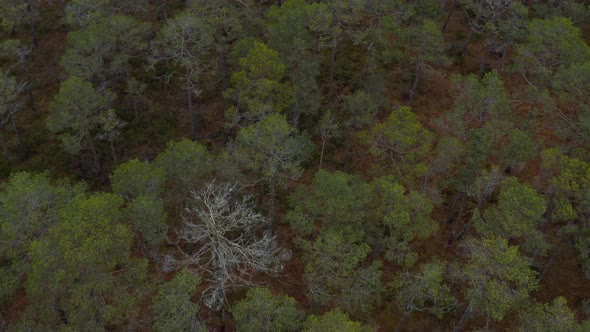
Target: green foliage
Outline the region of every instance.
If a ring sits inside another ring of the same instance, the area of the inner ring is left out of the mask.
[[[547,248],[547,244],[543,245],[542,235],[536,226],[544,221],[543,216],[546,210],[546,202],[543,196],[539,194],[532,188],[528,185],[519,183],[518,179],[514,177],[508,177],[501,181],[501,189],[497,206],[485,210],[482,216],[476,213],[475,227],[482,236],[487,237],[501,237],[507,240],[523,237],[528,239],[523,248],[542,254]]]
[[[280,7],[275,5],[271,6],[266,16],[265,23],[268,36],[268,44],[280,54],[282,60],[287,67],[286,75],[290,80],[293,86],[294,108],[294,119],[301,114],[315,114],[320,106],[321,93],[317,81],[320,71],[320,64],[318,58],[314,54],[319,50],[326,47],[327,36],[331,30],[332,17],[328,10],[327,5],[323,3],[317,3],[309,4],[302,0],[290,0],[283,3]]]
[[[468,17],[470,27],[477,33],[485,35],[491,52],[492,51],[506,55],[507,47],[513,45],[521,39],[526,33],[526,25],[528,21],[528,7],[517,1],[493,1],[471,0],[461,0],[461,3]]]
[[[393,168],[399,177],[411,180],[416,177],[424,176],[427,171],[427,164],[424,162],[431,148],[432,135],[428,130],[424,129],[419,120],[409,107],[402,107],[397,110],[394,110],[384,122],[377,124],[369,129],[358,134],[363,142],[370,147],[370,152],[374,155],[385,161],[387,166]]]
[[[201,74],[209,70],[212,65],[209,60],[209,54],[211,50],[213,42],[212,29],[203,18],[198,17],[188,10],[184,10],[168,20],[158,33],[155,39],[151,44],[152,55],[150,59],[152,66],[161,61],[170,62],[174,66],[179,68],[180,76],[184,79],[185,88],[192,93],[198,95],[200,90],[196,87],[196,82]]]
[[[557,155],[554,162],[559,170],[559,175],[553,178],[552,182],[556,190],[555,205],[556,203],[556,217],[562,220],[586,220],[590,213],[590,191],[587,189],[590,188],[590,164],[576,158],[572,158],[562,155]],[[545,167],[550,166],[550,160],[548,160]]]
[[[110,0],[72,0],[65,6],[65,16],[64,20],[66,24],[76,27],[83,28],[92,23],[97,22],[110,15],[109,8]]]
[[[427,263],[421,264],[419,273],[413,273],[409,271],[396,276],[395,280],[391,285],[395,289],[396,297],[396,301],[401,310],[407,313],[414,311],[425,311],[435,315],[440,319],[446,313],[454,311],[456,304],[456,300],[452,294],[450,288],[445,282],[447,268],[446,263],[437,259]]]
[[[168,142],[166,149],[155,158],[154,167],[164,169],[167,181],[171,182],[182,193],[186,193],[194,189],[199,188],[204,181],[210,177],[213,171],[212,157],[206,147],[199,143],[186,139],[176,142]]]
[[[92,140],[99,128],[100,123],[99,121],[101,113],[109,110],[110,105],[114,98],[113,94],[108,91],[99,94],[92,86],[92,84],[80,78],[73,76],[61,84],[59,92],[55,97],[51,105],[51,112],[47,118],[47,128],[53,132],[58,133],[63,146],[66,151],[73,154],[79,154],[81,149],[89,147],[92,149]]]
[[[145,51],[147,44],[146,40],[149,28],[148,23],[142,23],[128,16],[116,15],[100,21],[92,23],[82,30],[70,31],[67,42],[68,47],[60,63],[70,75],[79,77],[90,82],[99,83],[104,86],[107,81],[127,73],[129,59]]]
[[[530,261],[518,254],[518,247],[508,245],[507,240],[500,238],[491,238],[480,240],[471,238],[466,240],[465,245],[469,255],[469,261],[457,271],[459,278],[468,282],[464,290],[465,299],[467,303],[467,311],[479,313],[496,321],[500,320],[510,311],[516,308],[528,299],[529,293],[537,287],[536,273],[530,267]]]
[[[590,19],[590,10],[588,6],[575,0],[549,0],[547,1],[534,3],[535,12],[543,18],[558,17],[562,17],[567,18],[572,21],[575,25],[580,26],[585,23]]]
[[[129,261],[129,251],[133,238],[132,230],[120,223],[122,215],[120,208],[124,200],[115,194],[95,194],[88,197],[78,196],[69,201],[59,212],[59,222],[49,230],[47,236],[40,240],[33,242],[31,246],[32,270],[25,284],[26,291],[33,304],[31,307],[37,316],[37,320],[51,326],[55,324],[53,316],[61,309],[68,322],[68,327],[81,330],[93,330],[100,331],[120,314],[116,307],[116,300],[105,302],[104,296],[111,293],[117,287],[115,275],[110,273],[116,266],[122,266]]]
[[[379,225],[380,227],[374,230],[372,235],[377,237],[377,247],[384,246],[386,260],[409,266],[414,264],[417,259],[417,253],[413,251],[411,244],[414,240],[427,238],[438,230],[438,225],[430,217],[433,207],[432,202],[422,194],[412,190],[406,194],[404,188],[397,182],[393,176],[386,176],[375,179],[371,184],[372,188],[373,207],[368,211],[372,212],[367,219],[372,221],[367,227]]]
[[[7,182],[3,184],[0,194],[0,260],[7,262],[0,267],[3,276],[0,285],[0,297],[5,297],[13,293],[20,285],[22,279],[31,267],[31,244],[42,237],[50,227],[54,226],[59,220],[58,211],[68,203],[72,197],[83,193],[84,189],[83,185],[73,186],[65,182],[56,185],[52,184],[47,173],[35,174],[22,172],[11,174]]]
[[[269,182],[271,186],[276,183],[281,185],[292,179],[298,179],[302,173],[302,163],[308,158],[312,145],[307,134],[299,134],[296,129],[288,123],[282,114],[272,114],[261,121],[250,125],[239,131],[234,144],[229,147],[240,166],[249,171],[253,171],[258,179]]]
[[[3,125],[7,122],[15,117],[17,113],[22,107],[22,102],[18,99],[24,90],[25,84],[19,82],[13,77],[3,70],[0,70],[0,125]]]
[[[200,282],[200,278],[187,269],[181,269],[172,280],[161,285],[154,299],[153,305],[153,309],[155,316],[154,331],[206,331],[206,328],[195,319],[199,308],[197,304],[190,300],[195,295]]]
[[[21,25],[24,17],[25,17],[27,8],[27,4],[23,1],[19,0],[7,0],[0,3],[0,27],[9,32]]]
[[[364,266],[363,262],[365,261],[370,251],[370,246],[365,243],[358,243],[352,238],[347,237],[340,231],[336,229],[328,229],[323,232],[312,242],[303,242],[303,260],[306,264],[304,277],[308,284],[308,294],[313,301],[323,306],[335,304],[352,313],[369,313],[373,306],[378,300],[381,289],[381,279],[380,262],[376,262],[369,266]]]
[[[481,81],[475,74],[471,74],[465,77],[455,75],[451,79],[451,94],[454,98],[453,112],[448,115],[448,120],[454,133],[460,137],[465,137],[467,131],[472,127],[482,127],[485,123],[490,123],[500,129],[508,123],[510,123],[510,110],[509,97],[501,77],[498,72],[494,71],[485,74]]]
[[[166,174],[164,169],[147,162],[142,162],[136,159],[134,159],[117,166],[110,177],[112,187],[114,192],[120,195],[126,199],[131,200],[140,196],[148,196],[157,197],[163,192]]]
[[[550,303],[543,304],[535,303],[522,313],[520,317],[521,320],[520,331],[524,332],[567,331],[583,331],[582,326],[577,323],[573,312],[567,307],[567,300],[563,297],[557,297]]]
[[[366,207],[370,198],[370,187],[359,178],[339,171],[331,172],[320,170],[315,176],[310,186],[300,186],[298,190],[288,198],[292,209],[287,212],[286,219],[293,229],[297,230],[301,236],[316,235],[326,229],[337,229],[346,233],[348,237],[356,239],[363,239],[362,225],[366,214]],[[316,229],[316,221],[321,221],[322,229]]]
[[[374,123],[376,119],[376,114],[378,110],[377,106],[369,94],[362,90],[357,90],[352,94],[344,96],[344,107],[346,114],[346,126],[350,128],[362,128]]]
[[[369,329],[361,325],[360,323],[350,320],[349,316],[340,309],[338,308],[330,311],[320,316],[312,315],[308,316],[304,324],[303,332],[314,332],[337,331],[358,332],[369,331]]]
[[[255,41],[245,57],[239,59],[241,70],[234,72],[231,77],[231,83],[232,87],[224,92],[224,96],[235,104],[226,111],[226,121],[231,125],[239,123],[248,124],[259,121],[272,114],[281,112],[292,103],[292,96],[288,86],[279,81],[285,76],[285,66],[281,61],[278,53],[263,43]]]
[[[266,25],[269,37],[269,45],[274,49],[285,55],[285,59],[289,64],[298,63],[302,60],[295,58],[309,51],[316,50],[325,46],[327,36],[330,32],[333,17],[328,10],[328,6],[324,3],[314,3],[310,4],[302,0],[287,0],[280,6],[272,5],[266,16]]]
[[[575,246],[579,250],[583,260],[583,264],[586,274],[590,279],[590,225],[588,222],[590,214],[590,164],[576,158],[571,158],[560,154],[558,150],[554,149],[550,150],[545,150],[543,154],[544,160],[544,167],[548,169],[558,169],[558,175],[552,178],[552,183],[555,189],[555,195],[554,200],[555,208],[554,215],[557,220],[568,221],[568,225],[563,229],[567,232],[573,235],[576,242]]]
[[[151,196],[139,196],[132,200],[124,210],[125,217],[129,220],[134,227],[141,235],[144,242],[154,249],[165,239],[168,228],[166,222],[167,216],[164,207],[164,203],[161,199]],[[152,250],[156,252],[158,250]]]
[[[555,72],[561,68],[567,68],[575,64],[580,64],[590,60],[590,48],[581,37],[581,32],[579,28],[574,27],[571,21],[566,18],[560,17],[545,20],[533,19],[528,26],[526,41],[521,44],[517,47],[517,55],[515,59],[515,63],[516,69],[527,75],[530,81],[536,85],[544,86],[548,86],[552,80]]]
[[[274,296],[268,288],[253,288],[248,291],[245,298],[237,302],[232,309],[238,331],[251,332],[292,331],[299,331],[301,326],[302,313],[298,308],[295,299],[286,295]]]

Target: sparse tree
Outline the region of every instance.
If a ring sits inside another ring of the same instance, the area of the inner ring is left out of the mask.
[[[331,110],[327,110],[323,115],[320,120],[317,129],[318,134],[320,135],[321,143],[320,159],[319,164],[319,169],[321,169],[324,157],[325,146],[329,139],[341,136],[340,127],[337,122],[336,118],[334,114]]]
[[[259,273],[273,274],[282,270],[284,261],[290,258],[290,252],[278,246],[277,238],[268,229],[269,220],[253,209],[250,196],[241,196],[236,185],[208,183],[200,192],[193,192],[193,201],[189,203],[182,216],[181,224],[177,237],[177,243],[185,243],[194,248],[187,252],[179,246],[177,253],[165,257],[163,266],[164,270],[174,270],[185,266],[196,270],[209,285],[201,294],[205,305],[215,310],[223,310],[227,302],[226,295],[229,290],[240,285],[252,285],[252,275]]]
[[[150,61],[152,67],[159,62],[168,62],[174,67],[178,68],[179,75],[182,79],[187,98],[187,105],[189,112],[192,140],[196,139],[196,125],[195,113],[193,109],[193,97],[197,97],[201,94],[200,83],[201,76],[213,69],[214,65],[210,58],[210,54],[213,46],[213,32],[211,27],[203,18],[195,16],[191,11],[186,10],[169,19],[152,42],[151,47],[152,53]]]
[[[256,180],[267,184],[270,198],[269,206],[271,229],[274,227],[277,189],[285,185],[287,181],[299,178],[303,171],[302,164],[308,157],[312,145],[307,134],[299,134],[296,128],[292,127],[281,114],[272,114],[261,121],[250,125],[239,131],[234,144],[229,147],[238,162],[245,170],[254,172]]]
[[[146,40],[150,25],[138,21],[128,16],[116,15],[100,21],[92,23],[84,29],[68,32],[67,49],[61,60],[61,64],[70,75],[79,77],[96,85],[101,92],[115,80],[123,78],[128,75],[129,59],[143,53],[147,47]]]
[[[421,264],[419,273],[415,273],[408,271],[397,276],[392,284],[396,293],[396,302],[404,314],[395,331],[401,331],[406,320],[413,311],[425,311],[435,315],[440,319],[446,313],[451,312],[455,309],[457,301],[452,294],[450,288],[445,282],[447,271],[447,264],[439,259],[435,259],[428,263]]]

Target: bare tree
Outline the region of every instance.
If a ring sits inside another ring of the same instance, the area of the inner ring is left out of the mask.
[[[236,184],[217,184],[213,182],[208,184],[199,192],[192,192],[192,201],[184,212],[176,241],[179,252],[165,256],[163,263],[164,270],[174,270],[187,266],[192,267],[200,272],[204,281],[209,281],[209,286],[202,294],[202,299],[207,307],[221,312],[226,301],[226,291],[233,287],[252,284],[251,277],[258,272],[273,274],[282,270],[284,261],[290,258],[290,251],[279,247],[276,236],[271,233],[268,228],[269,220],[253,209],[251,195],[241,196]],[[188,250],[182,250],[181,243],[187,244]]]

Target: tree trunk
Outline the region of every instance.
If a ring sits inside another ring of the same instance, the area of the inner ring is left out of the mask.
[[[23,63],[22,64],[25,72],[26,78],[26,87],[27,91],[30,101],[32,110],[34,114],[38,114],[38,112],[32,90],[32,83],[31,74],[28,66],[26,62],[26,60],[22,59]]]
[[[224,91],[228,89],[229,87],[229,76],[227,66],[227,56],[224,50],[224,47],[222,46],[219,51],[219,58],[222,76],[222,90]]]
[[[37,37],[36,28],[33,18],[32,9],[30,4],[30,0],[24,0],[27,5],[27,13],[29,21],[32,37],[33,43],[35,47],[38,47],[38,41]]]
[[[274,223],[275,225],[275,215],[276,209],[275,205],[276,195],[276,180],[272,178],[269,182],[269,212],[270,222],[269,227],[272,234],[274,234],[275,230]]]
[[[8,166],[11,166],[11,160],[10,155],[5,142],[4,139],[3,135],[0,134],[0,147],[1,147],[6,160],[8,164]]]
[[[410,90],[408,102],[407,106],[411,106],[416,95],[419,82],[420,78],[419,71],[417,68],[416,71],[414,79],[411,90]]]
[[[454,12],[456,5],[457,0],[454,0],[449,11],[449,13],[442,28],[441,27],[441,32],[444,34],[447,28],[451,18]]]
[[[453,332],[460,332],[464,327],[464,326],[468,320],[472,312],[471,309],[467,308],[465,311],[456,327],[453,330]]]
[[[135,116],[135,121],[138,122],[139,120],[139,116],[137,106],[136,94],[133,92],[131,95],[132,108],[133,108]]]
[[[457,54],[457,56],[461,56],[465,54],[472,40],[474,33],[475,32],[473,28],[470,31],[468,36],[464,44]]]
[[[338,42],[335,38],[333,44],[331,56],[330,73],[329,81],[331,84],[334,80],[335,62],[337,54]]]
[[[194,142],[196,139],[196,132],[195,123],[192,105],[192,93],[190,88],[187,88],[187,97],[189,112],[190,121],[191,129],[191,138]]]
[[[560,251],[562,246],[562,242],[560,240],[560,242],[549,260],[548,261],[538,278],[538,282],[541,283],[550,266],[551,266],[557,257]]]
[[[99,157],[96,149],[95,144],[90,134],[87,136],[87,140],[88,144],[93,160],[93,168],[94,168],[93,172],[95,173],[99,173],[101,168],[101,165]]]
[[[321,152],[320,155],[319,170],[321,170],[323,161],[324,152],[325,144],[327,139],[324,135],[322,138]]]
[[[456,205],[458,201],[461,197],[462,193],[461,191],[457,191],[454,197],[447,220],[447,224],[452,224],[454,220],[453,215],[455,211]]]
[[[403,315],[396,328],[396,332],[401,332],[403,327],[405,324],[411,312],[409,311],[405,311]]]
[[[448,244],[450,244],[459,237],[456,237],[457,231],[462,217],[466,202],[466,196],[462,194],[462,197],[460,209],[452,231],[452,233],[448,241]]]
[[[220,328],[221,332],[224,332],[225,330],[225,315],[223,305],[218,312],[218,314],[220,322]]]
[[[113,159],[115,165],[118,165],[118,160],[114,143],[115,142],[111,141],[110,142],[111,155]]]
[[[14,128],[17,138],[19,145],[20,151],[23,158],[27,156],[28,154],[28,149],[22,137],[20,130],[19,130],[17,125],[16,116],[12,115],[12,125]]]

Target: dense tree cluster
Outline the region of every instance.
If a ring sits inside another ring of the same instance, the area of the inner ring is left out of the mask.
[[[0,1],[0,252],[0,331],[350,331],[455,330],[590,331],[590,45],[590,6],[582,0],[266,0],[65,0],[61,1],[5,0]]]

